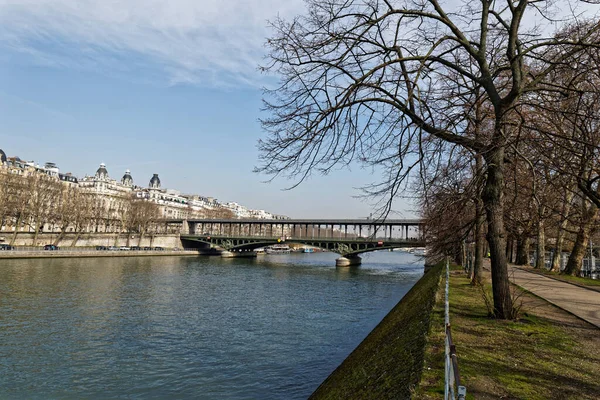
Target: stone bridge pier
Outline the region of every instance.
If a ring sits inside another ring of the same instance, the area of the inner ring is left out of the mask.
[[[347,255],[336,259],[336,267],[346,267],[359,265],[363,262],[362,261],[361,257],[358,255]]]

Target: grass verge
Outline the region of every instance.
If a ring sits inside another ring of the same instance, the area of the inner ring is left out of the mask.
[[[523,293],[518,297],[522,303],[522,317],[517,321],[502,321],[488,318],[481,290],[470,285],[469,280],[461,273],[453,272],[450,281],[450,317],[454,341],[457,348],[461,378],[468,391],[468,399],[597,399],[600,393],[600,384],[597,378],[600,374],[600,330],[551,305],[540,298]],[[426,350],[423,375],[413,399],[434,399],[443,398],[444,367],[443,300],[443,284],[432,314],[431,332]],[[485,283],[483,288],[491,299],[491,286]]]
[[[418,383],[423,362],[425,342],[430,322],[430,313],[435,301],[435,297],[440,279],[441,264],[428,271],[390,312],[381,322],[328,378],[323,382],[311,396],[310,399],[403,399],[411,398],[411,389]]]
[[[600,290],[600,279],[594,279],[575,276],[561,274],[559,273],[550,271],[533,269],[527,269],[528,272],[538,273],[560,280],[571,283],[574,283],[581,286],[588,287],[595,290]]]

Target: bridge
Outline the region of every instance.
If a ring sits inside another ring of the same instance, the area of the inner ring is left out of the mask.
[[[341,255],[336,261],[337,266],[359,265],[361,260],[359,254],[378,250],[409,247],[425,247],[425,242],[422,231],[423,221],[415,219],[390,219],[384,220],[362,219],[275,219],[271,220],[261,219],[191,219],[187,220],[169,221],[180,223],[182,227],[181,240],[185,247],[202,246],[220,250],[223,257],[241,257],[255,256],[256,249],[280,243],[295,243],[331,251]]]

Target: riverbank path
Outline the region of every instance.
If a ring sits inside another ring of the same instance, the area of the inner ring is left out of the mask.
[[[585,288],[565,282],[550,278],[537,273],[529,272],[523,267],[518,267],[513,265],[509,265],[509,278],[511,282],[582,319],[600,328],[600,292]]]
[[[512,283],[526,290],[556,306],[566,311],[599,328],[600,328],[600,292],[555,279],[550,278],[534,272],[528,272],[526,267],[517,266],[509,264],[508,268],[509,278]],[[484,269],[489,279],[490,267],[489,258],[484,261]]]

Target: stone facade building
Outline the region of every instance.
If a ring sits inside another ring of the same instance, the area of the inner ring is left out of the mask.
[[[79,189],[83,195],[87,195],[86,201],[91,201],[91,206],[94,217],[93,232],[115,232],[125,229],[125,222],[123,218],[123,213],[130,199],[142,199],[154,203],[158,206],[158,213],[161,219],[216,218],[250,218],[270,219],[283,217],[274,215],[263,210],[252,210],[235,202],[219,203],[216,199],[199,195],[189,195],[183,194],[176,190],[163,188],[158,174],[153,174],[149,181],[148,187],[136,185],[130,170],[126,170],[120,180],[112,179],[104,162],[100,164],[94,175],[84,177],[80,179],[70,173],[61,173],[56,163],[47,162],[43,166],[37,165],[32,161],[24,161],[17,157],[8,157],[5,152],[0,149],[0,172],[8,173],[24,177],[32,176],[36,174],[43,174],[70,187]],[[43,229],[52,229],[49,225]]]

